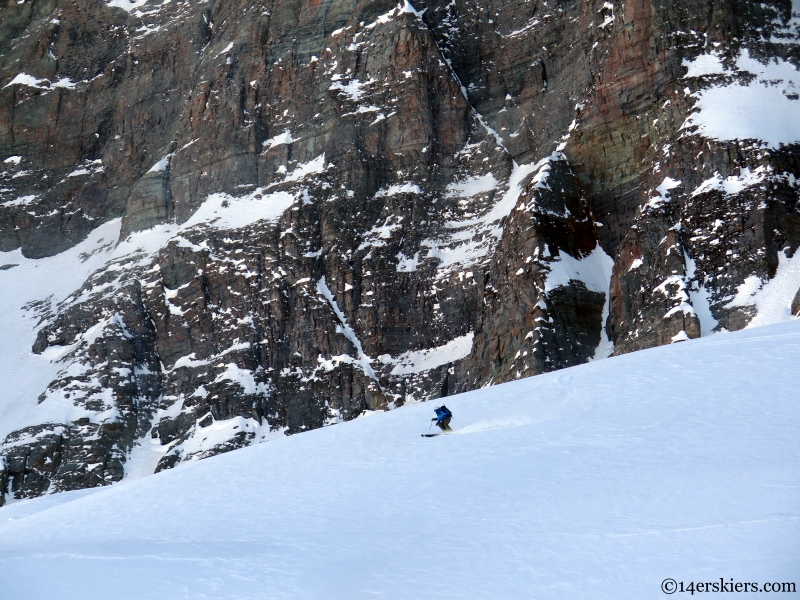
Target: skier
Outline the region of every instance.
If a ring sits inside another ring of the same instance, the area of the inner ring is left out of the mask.
[[[434,409],[437,417],[431,419],[432,421],[436,421],[437,426],[444,432],[449,432],[453,430],[449,426],[450,421],[453,415],[449,409],[445,405],[441,405],[443,406]]]

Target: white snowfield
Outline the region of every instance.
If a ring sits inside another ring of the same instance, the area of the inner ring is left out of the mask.
[[[726,71],[717,55],[703,54],[693,61],[683,61],[687,69],[687,77],[704,77],[710,75],[745,73],[755,76],[754,80],[746,84],[737,82],[726,85],[715,85],[693,94],[697,101],[694,113],[688,117],[683,127],[697,126],[700,134],[717,140],[750,139],[761,140],[766,146],[774,148],[800,141],[800,102],[797,95],[800,90],[800,72],[790,61],[776,58],[764,64],[750,56],[746,49],[737,59],[736,71]],[[800,2],[794,0],[795,12],[800,12]]]
[[[422,403],[238,450],[156,475],[104,488],[59,494],[0,508],[0,596],[8,600],[113,598],[117,599],[242,598],[265,599],[451,598],[632,599],[664,598],[660,585],[668,577],[680,582],[800,582],[800,321],[794,321],[652,349],[448,398],[455,434],[425,439],[435,403]]]

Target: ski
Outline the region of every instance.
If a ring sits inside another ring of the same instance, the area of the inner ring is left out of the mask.
[[[433,437],[441,435],[440,433],[434,433],[430,434],[421,434],[422,437]]]

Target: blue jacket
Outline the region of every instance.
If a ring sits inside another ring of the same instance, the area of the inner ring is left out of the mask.
[[[436,420],[437,424],[444,420],[448,418],[452,418],[452,414],[450,410],[446,406],[442,405],[442,406],[435,409],[434,410],[438,418]]]

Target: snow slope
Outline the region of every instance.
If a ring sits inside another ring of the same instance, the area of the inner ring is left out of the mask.
[[[5,599],[69,598],[478,598],[629,599],[662,598],[661,581],[800,581],[800,393],[796,382],[800,355],[800,321],[794,321],[647,350],[449,398],[457,434],[424,439],[434,404],[419,404],[242,449],[139,480],[12,504],[0,510],[0,589]]]
[[[64,366],[61,361],[71,348],[52,348],[38,356],[31,351],[42,316],[54,311],[56,306],[84,283],[91,273],[103,266],[115,255],[121,224],[121,219],[115,219],[93,230],[84,242],[58,255],[37,260],[24,257],[20,249],[0,254],[0,281],[0,331],[3,337],[0,360],[0,441],[13,431],[27,426],[50,422],[61,423],[93,414],[67,400],[39,404],[37,399]]]
[[[284,191],[268,192],[268,188],[259,188],[237,198],[223,193],[212,194],[182,225],[163,224],[130,235],[120,241],[121,219],[114,219],[94,229],[84,241],[68,250],[48,258],[32,259],[23,256],[21,249],[0,253],[0,329],[3,343],[0,361],[0,442],[12,431],[48,422],[64,423],[87,417],[94,420],[111,418],[112,407],[104,416],[76,405],[62,395],[50,396],[46,402],[39,402],[39,397],[63,369],[69,369],[74,359],[72,352],[76,346],[66,347],[52,346],[39,356],[31,351],[37,332],[46,318],[56,312],[59,304],[80,288],[95,271],[104,268],[118,272],[136,262],[141,266],[147,265],[149,259],[170,241],[184,239],[180,236],[193,228],[210,226],[219,231],[244,227],[261,220],[274,221],[307,190],[302,188],[294,194]],[[324,155],[300,165],[283,181],[299,180],[322,169]],[[150,170],[163,170],[166,157]]]

